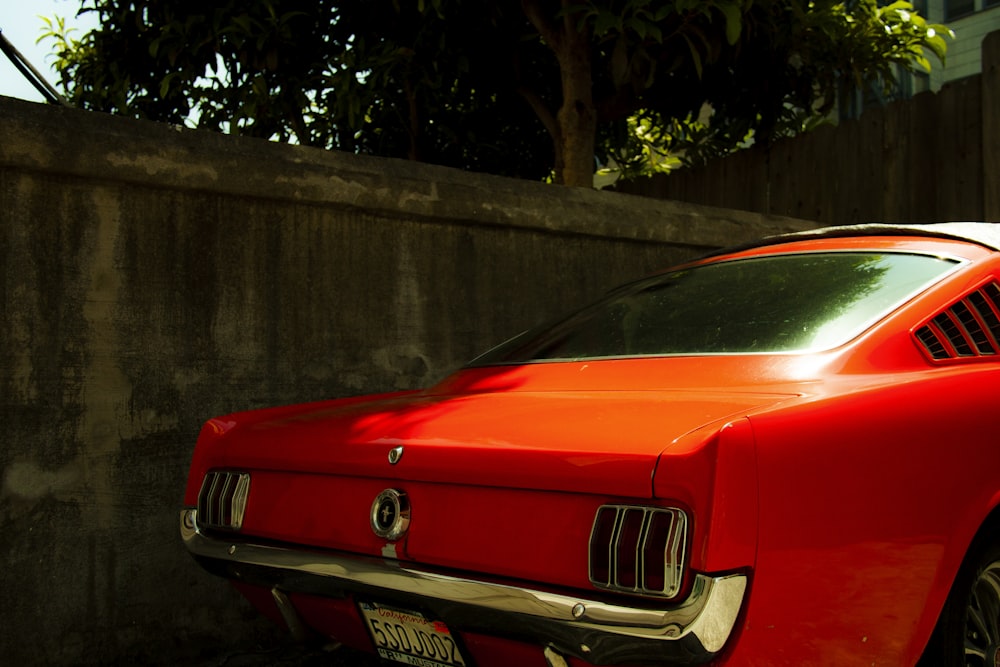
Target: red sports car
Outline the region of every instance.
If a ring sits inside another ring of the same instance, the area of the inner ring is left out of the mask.
[[[260,610],[302,637],[314,633],[410,666],[717,665],[1000,665],[1000,224],[951,223],[938,225],[845,227],[770,239],[682,265],[615,290],[591,306],[515,337],[429,389],[238,413],[207,421],[195,449],[180,524],[186,547],[206,569],[231,579]]]

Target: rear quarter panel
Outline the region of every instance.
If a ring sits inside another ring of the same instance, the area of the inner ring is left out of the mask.
[[[759,484],[759,540],[757,564],[742,637],[733,657],[752,656],[754,665],[810,663],[884,665],[914,664],[926,643],[968,544],[996,501],[1000,463],[1000,442],[994,427],[1000,371],[995,362],[911,373],[842,396],[813,399],[793,407],[751,417],[758,450]]]

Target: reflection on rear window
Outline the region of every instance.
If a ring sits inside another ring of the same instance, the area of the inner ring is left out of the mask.
[[[930,255],[868,251],[787,254],[719,262],[671,272],[628,285],[614,292],[601,301],[548,326],[529,331],[473,361],[474,365],[635,356],[797,352],[828,349],[848,341],[958,265],[955,260]]]

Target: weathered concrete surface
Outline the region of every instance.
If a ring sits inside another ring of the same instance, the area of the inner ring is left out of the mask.
[[[208,417],[237,409],[423,385],[525,326],[624,280],[719,246],[781,231],[809,228],[810,223],[483,176],[427,166],[238,139],[0,98],[0,427],[0,588],[3,592],[0,652],[11,665],[175,662],[207,645],[249,646],[272,632],[222,583],[201,572],[180,545],[176,523],[188,462],[199,425]]]

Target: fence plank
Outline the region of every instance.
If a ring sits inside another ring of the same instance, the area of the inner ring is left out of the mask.
[[[848,121],[777,143],[768,148],[755,147],[702,167],[617,186],[619,191],[767,214],[792,216],[827,224],[844,224],[875,221],[898,222],[927,222],[949,220],[1000,220],[1000,31],[988,35],[983,44],[982,73],[947,85],[938,93],[924,93],[882,108],[868,108],[859,120]]]
[[[982,50],[982,120],[983,126],[982,137],[983,219],[1000,222],[1000,32],[993,32],[984,39]]]

